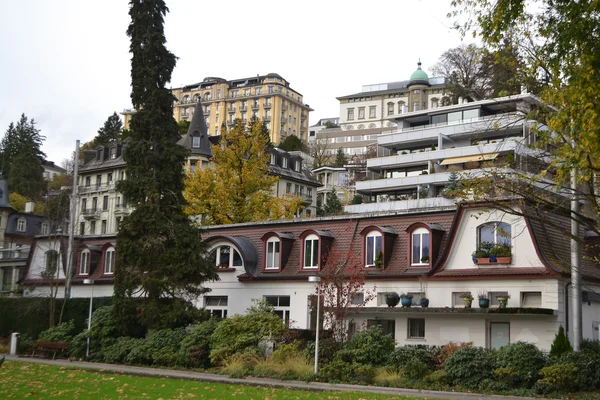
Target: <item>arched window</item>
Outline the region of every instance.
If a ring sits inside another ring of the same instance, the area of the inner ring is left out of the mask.
[[[387,105],[387,115],[390,116],[394,114],[394,103],[392,102],[388,102]]]
[[[194,102],[196,102],[196,103],[200,101],[201,100],[201,96],[200,94],[196,94],[195,96],[194,94]]]
[[[430,259],[430,232],[425,228],[418,228],[412,232],[411,237],[411,265],[429,265]]]
[[[364,129],[364,125],[363,124],[359,124],[357,127],[357,129],[362,130],[360,129]]]
[[[88,275],[89,273],[90,257],[90,250],[88,249],[84,249],[81,253],[80,255],[79,272],[80,275]]]
[[[184,104],[189,103],[189,95],[185,95],[182,100],[182,101]]]
[[[104,263],[104,274],[114,274],[115,262],[115,251],[114,247],[110,246],[105,252]]]
[[[406,112],[405,107],[405,103],[404,101],[400,101],[399,103],[398,101],[398,113],[401,114],[405,113]]]
[[[365,267],[375,267],[378,259],[381,260],[382,258],[383,245],[382,244],[382,236],[381,232],[373,230],[369,232],[365,237]]]
[[[431,101],[431,108],[434,109],[439,107],[439,99],[437,98],[432,98]]]
[[[243,266],[243,261],[239,251],[235,247],[231,245],[226,243],[221,243],[223,244],[218,244],[210,251],[209,256],[209,260],[216,266],[223,269],[228,268],[232,268],[239,267]]]
[[[477,243],[480,244],[486,242],[488,242],[496,245],[500,244],[507,245],[511,245],[512,237],[511,226],[504,222],[499,222],[491,222],[485,223],[481,225],[477,228]]]
[[[346,130],[352,130],[355,128],[351,125],[348,125],[346,128]]]
[[[377,128],[376,127],[376,125],[374,123],[370,123],[372,124],[369,124],[368,128],[371,129]]]
[[[281,241],[276,237],[272,237],[266,241],[266,257],[265,270],[279,270],[281,265]]]
[[[211,100],[211,96],[210,92],[206,92],[204,95],[204,100],[207,101]]]
[[[49,275],[53,276],[57,274],[57,269],[58,265],[59,255],[58,251],[54,250],[50,250],[45,253],[46,268],[45,272]]]
[[[307,269],[319,267],[319,240],[318,236],[314,234],[309,234],[304,240],[304,259],[303,268]]]

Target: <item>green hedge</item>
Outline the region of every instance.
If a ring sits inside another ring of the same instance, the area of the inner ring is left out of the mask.
[[[38,337],[39,333],[49,328],[49,319],[50,299],[38,297],[0,297],[0,337],[9,337],[11,332],[19,332],[23,334],[27,334],[34,338]],[[79,332],[86,328],[89,309],[89,298],[72,298],[67,301],[63,321],[68,321],[73,320],[75,324],[75,331]],[[95,297],[93,303],[93,308],[96,309],[102,306],[112,305],[112,297]],[[62,305],[62,299],[56,299],[55,323],[58,323],[58,319]]]

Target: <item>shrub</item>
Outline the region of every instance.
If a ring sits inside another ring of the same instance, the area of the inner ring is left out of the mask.
[[[471,342],[450,342],[443,346],[442,346],[438,353],[435,357],[436,363],[437,361],[438,366],[443,366],[446,360],[455,352],[460,349],[467,347],[470,347],[474,344]]]
[[[35,340],[29,335],[25,333],[20,335],[18,343],[18,352],[21,353],[29,353],[35,344]]]
[[[586,352],[588,352],[594,354],[600,354],[600,341],[598,340],[587,339],[583,339],[581,343],[581,351]]]
[[[257,364],[254,368],[254,374],[282,379],[309,380],[314,376],[314,368],[303,352],[298,349],[294,349],[290,347],[285,347],[282,352],[277,353],[281,348],[275,351],[268,359]]]
[[[480,384],[483,380],[493,378],[492,372],[495,367],[495,362],[493,353],[487,349],[476,347],[463,347],[452,354],[444,363],[444,369],[447,373],[450,380],[453,384],[464,386],[464,387],[474,389],[478,388]]]
[[[513,388],[517,387],[521,379],[517,371],[514,369],[507,367],[500,367],[493,370],[493,374],[498,382],[504,386],[509,388]]]
[[[257,302],[247,310],[247,314],[243,315],[235,315],[220,322],[216,328],[211,338],[211,348],[210,357],[212,362],[216,364],[220,364],[234,354],[243,352],[247,349],[259,347],[260,343],[267,339],[277,341],[287,329],[281,318],[272,312],[272,308],[265,301]]]
[[[556,360],[556,364],[570,364],[575,365],[578,369],[577,377],[575,383],[577,389],[584,391],[596,391],[600,389],[600,353],[591,353],[587,351],[571,352],[564,353]]]
[[[530,389],[538,379],[540,370],[546,365],[546,356],[534,344],[522,342],[517,342],[505,346],[497,351],[496,356],[497,367],[501,370],[500,376],[506,384],[510,384],[511,387],[517,387],[524,386]]]
[[[75,328],[74,321],[70,320],[69,322],[64,322],[54,327],[40,333],[39,340],[43,341],[54,342],[61,342],[66,343],[70,342],[74,335]]]
[[[216,318],[212,318],[203,322],[199,325],[188,332],[181,342],[179,350],[179,354],[184,364],[189,367],[200,368],[210,368],[210,340],[220,320]]]
[[[420,380],[427,376],[431,370],[431,366],[420,359],[416,358],[412,358],[406,363],[402,369],[403,374],[410,379],[415,380]]]
[[[339,359],[337,359],[321,368],[319,375],[329,381],[336,382],[343,382],[359,384],[371,384],[374,382],[375,374],[375,370],[372,366],[356,363],[349,363]]]
[[[448,375],[445,370],[441,369],[435,371],[428,375],[423,378],[423,382],[427,384],[438,388],[447,386],[451,384],[450,377],[449,379]]]
[[[269,359],[275,362],[279,363],[283,363],[286,359],[294,357],[300,356],[304,357],[304,351],[300,349],[301,342],[295,341],[288,344],[282,344],[278,345],[272,354]]]
[[[540,373],[543,377],[543,381],[547,384],[550,391],[562,391],[571,392],[576,390],[576,383],[578,368],[575,364],[566,363],[564,364],[556,364],[549,366],[543,368]]]
[[[366,330],[355,333],[345,347],[336,354],[336,359],[340,359],[346,362],[372,365],[376,366],[384,364],[389,353],[393,352],[395,345],[395,341],[391,335],[385,335],[379,325]]]
[[[144,339],[135,338],[129,337],[119,337],[113,344],[106,347],[102,349],[102,358],[104,362],[111,363],[123,363],[133,348],[139,345],[139,341],[144,341]]]
[[[152,352],[152,359],[153,365],[162,366],[172,367],[178,365],[183,365],[184,363],[183,357],[177,352],[175,352],[171,349],[167,348],[162,348],[164,349],[159,349]]]
[[[401,385],[403,375],[399,370],[393,367],[388,366],[386,367],[380,367],[375,370],[374,383],[380,386],[386,386],[397,387]]]
[[[432,354],[432,350],[420,347],[412,346],[402,346],[394,349],[387,358],[387,365],[393,366],[397,368],[403,368],[409,361],[416,359],[427,365],[428,370],[432,369],[435,362]]]
[[[126,355],[124,362],[128,364],[139,365],[150,365],[154,362],[152,356],[154,349],[149,341],[141,338],[136,340],[130,350],[129,354]]]
[[[260,363],[264,359],[255,351],[249,350],[247,351],[231,355],[228,359],[224,361],[224,367],[221,371],[233,377],[242,377],[251,374],[255,366]]]
[[[331,337],[319,341],[319,362],[324,365],[333,361],[337,352],[341,346],[333,337]],[[315,342],[308,342],[306,349],[306,354],[308,358],[314,360],[315,348]]]
[[[562,324],[559,329],[551,346],[550,355],[552,357],[558,357],[564,353],[572,351],[572,348],[568,338],[565,334]]]

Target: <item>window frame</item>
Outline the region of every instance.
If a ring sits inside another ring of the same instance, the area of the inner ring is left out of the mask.
[[[244,269],[245,263],[242,254],[237,247],[233,244],[229,242],[218,242],[209,247],[211,248],[208,253],[212,263],[212,253],[215,252],[215,265],[218,269],[218,271],[223,271],[234,270],[240,267]],[[222,266],[224,265],[220,260],[222,255],[221,248],[224,247],[229,247],[229,259],[226,266]],[[241,265],[235,265],[235,253],[239,254],[239,258],[241,261]]]
[[[384,247],[383,243],[384,241],[383,234],[379,230],[373,229],[364,235],[364,247],[365,245],[364,260],[363,258],[365,268],[375,268],[375,259],[376,261],[378,251],[382,251],[382,256],[383,258]],[[372,238],[373,251],[371,259],[369,259],[369,239]],[[377,239],[379,239],[379,246],[377,246]],[[379,250],[376,249],[379,247]]]
[[[20,232],[26,232],[27,228],[27,223],[26,218],[19,218],[17,221],[17,231]]]
[[[91,252],[87,247],[80,252],[79,265],[79,275],[89,275],[90,271]],[[85,263],[84,265],[84,261],[85,259]]]
[[[224,295],[220,296],[216,296],[204,296],[204,309],[209,313],[211,317],[227,318],[228,296]],[[217,300],[217,304],[208,304],[213,300]]]
[[[426,340],[426,327],[425,318],[407,318],[407,335],[406,340]],[[414,324],[423,325],[421,326],[411,326]],[[422,336],[418,334],[422,332]],[[416,335],[415,333],[416,330]]]
[[[302,269],[313,270],[319,270],[321,262],[321,239],[316,233],[311,233],[303,238],[302,250],[303,248],[302,261]],[[307,249],[307,245],[311,242],[311,250],[310,255]],[[311,258],[310,262],[311,261],[310,265],[307,265],[307,256]],[[316,252],[315,249],[315,241],[316,243]]]
[[[106,275],[114,275],[115,268],[116,254],[116,250],[113,246],[109,246],[104,252],[103,265],[103,274]],[[107,266],[109,266],[110,264],[110,270],[108,270]],[[110,263],[107,262],[110,260]],[[108,255],[111,254],[110,256]]]
[[[477,236],[476,245],[479,246],[482,242],[481,229],[489,229],[493,224],[492,232],[493,236],[493,240],[491,241],[494,245],[503,244],[507,244],[512,246],[512,225],[506,222],[500,221],[492,221],[481,224],[477,226],[476,235]],[[501,230],[504,230],[504,232],[508,232],[508,236],[500,234]],[[506,230],[504,226],[506,226],[510,229]],[[500,241],[499,239],[505,239]]]
[[[274,235],[265,240],[265,254],[264,271],[280,271],[281,267],[282,243],[281,239]],[[269,250],[269,245],[272,244],[272,251]],[[271,265],[269,267],[269,260]]]
[[[431,254],[432,234],[430,230],[424,227],[418,227],[410,232],[410,265],[413,267],[425,267],[431,265]],[[419,255],[418,262],[414,262],[414,241],[417,234],[419,237]],[[427,248],[428,252],[427,256],[429,259],[427,263],[422,262],[422,258],[425,256],[423,253],[424,248],[423,243],[423,236],[427,234]]]

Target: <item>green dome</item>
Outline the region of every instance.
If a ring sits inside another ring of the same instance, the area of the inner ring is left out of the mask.
[[[428,84],[429,82],[428,74],[421,69],[421,63],[419,59],[417,71],[413,72],[410,78],[410,84],[418,84],[416,83]]]

